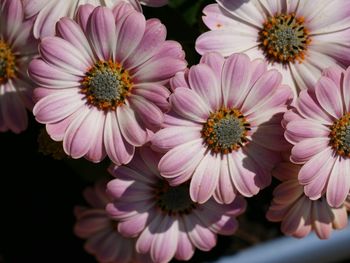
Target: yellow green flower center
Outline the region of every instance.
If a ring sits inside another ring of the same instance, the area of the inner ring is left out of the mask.
[[[293,13],[289,14],[278,14],[272,17],[268,17],[267,21],[263,25],[263,29],[260,31],[259,36],[260,47],[263,51],[267,60],[273,63],[274,62],[285,64],[290,62],[293,63],[297,61],[300,63],[303,61],[306,52],[311,40],[308,29],[304,25],[304,17],[298,17]]]
[[[207,121],[203,126],[202,132],[202,136],[209,148],[215,153],[220,153],[226,154],[238,149],[247,143],[247,134],[250,129],[250,125],[246,119],[240,111],[236,109],[229,109],[223,108],[215,112],[210,115]]]
[[[7,43],[2,40],[0,40],[0,84],[6,83],[11,78],[15,77],[15,70],[16,58],[10,47]]]
[[[82,87],[81,92],[86,95],[88,103],[102,110],[115,110],[116,108],[124,103],[126,97],[129,95],[133,85],[128,71],[123,68],[120,64],[110,61],[98,61],[86,74],[86,75],[82,81]]]
[[[350,157],[350,113],[347,113],[339,119],[333,123],[333,124],[330,128],[330,135],[329,133],[331,147],[336,151],[338,155],[343,156]]]
[[[192,201],[189,194],[189,186],[187,183],[177,186],[171,186],[165,181],[160,181],[155,191],[155,197],[158,208],[162,211],[170,215],[188,214],[197,207],[197,204]]]

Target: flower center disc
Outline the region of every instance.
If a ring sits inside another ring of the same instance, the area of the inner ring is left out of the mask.
[[[121,64],[110,61],[98,61],[86,74],[86,75],[82,81],[82,87],[81,92],[86,95],[88,103],[102,110],[115,110],[116,108],[124,103],[125,99],[129,94],[132,87],[132,83],[128,71],[122,68]]]
[[[330,144],[335,151],[340,155],[343,156],[350,157],[350,113],[347,113],[342,117],[338,120],[333,123],[333,124],[330,128],[331,131],[329,135],[330,139]]]
[[[216,112],[211,114],[206,122],[203,127],[202,132],[202,136],[208,146],[215,154],[220,152],[226,154],[233,151],[233,150],[237,150],[244,145],[247,141],[246,135],[250,129],[250,124],[246,120],[242,113],[236,109],[228,109],[222,108]]]
[[[195,207],[196,209],[196,204],[190,199],[189,190],[189,184],[183,184],[178,186],[172,187],[168,183],[164,181],[160,181],[159,186],[156,191],[156,199],[158,207],[163,211],[171,215],[182,214],[187,214],[191,212]]]
[[[301,63],[304,58],[307,47],[311,41],[308,30],[304,26],[304,17],[297,17],[293,14],[279,14],[268,18],[259,34],[259,38],[260,46],[263,51],[266,58],[271,62],[285,63],[298,61]]]
[[[12,51],[8,44],[1,40],[0,41],[0,84],[6,83],[7,81],[15,76],[15,56]]]

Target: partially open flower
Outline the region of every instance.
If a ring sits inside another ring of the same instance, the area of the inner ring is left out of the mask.
[[[236,231],[238,224],[236,217],[244,212],[246,204],[244,199],[240,196],[236,198],[234,202],[228,205],[218,204],[212,199],[202,205],[191,201],[189,194],[189,185],[185,183],[178,186],[170,186],[160,175],[157,167],[160,156],[148,148],[144,147],[139,149],[132,162],[126,166],[112,167],[111,171],[116,178],[108,183],[107,187],[113,201],[107,205],[106,209],[110,216],[120,221],[118,228],[119,232],[125,236],[132,237],[137,237],[136,248],[139,253],[150,253],[152,260],[157,263],[169,262],[173,257],[180,260],[189,260],[193,255],[195,248],[206,251],[212,249],[216,243],[216,234],[231,235]]]

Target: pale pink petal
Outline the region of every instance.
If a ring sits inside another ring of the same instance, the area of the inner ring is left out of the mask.
[[[179,233],[178,222],[173,218],[168,216],[164,216],[162,221],[159,225],[155,234],[155,236],[152,242],[150,253],[151,257],[154,262],[168,262],[172,259],[175,254],[177,248],[178,238],[178,231]]]
[[[286,1],[274,0],[260,0],[261,5],[262,5],[265,7],[269,14],[269,16],[273,16],[279,13],[288,11],[287,10],[287,5],[290,3]]]
[[[304,90],[300,92],[298,101],[296,106],[299,113],[306,118],[309,118],[317,121],[323,124],[330,125],[334,124],[333,123],[333,119],[328,114],[324,112],[319,103],[316,101],[314,93],[311,92],[313,91],[308,90]]]
[[[202,128],[202,124],[186,119],[179,115],[175,112],[173,111],[171,111],[166,114],[165,113],[163,127],[179,126],[192,127],[198,127]]]
[[[147,132],[145,128],[141,126],[140,122],[135,112],[132,108],[127,105],[124,105],[117,108],[117,117],[119,126],[123,136],[126,140],[129,143],[134,146],[140,146],[146,143],[147,139]]]
[[[256,120],[259,118],[259,115],[263,115],[268,111],[272,109],[276,109],[278,111],[277,112],[282,110],[279,108],[287,105],[291,102],[293,97],[291,88],[290,87],[285,85],[281,85],[274,91],[272,95],[261,101],[260,103],[256,104],[251,114],[246,116],[250,119],[252,114]]]
[[[323,70],[322,75],[332,80],[337,86],[341,86],[342,84],[343,74],[345,74],[345,72],[340,66],[336,65],[329,67]],[[343,89],[343,95],[345,94]]]
[[[234,185],[230,175],[228,167],[227,158],[224,158],[224,159],[220,161],[220,169],[218,182],[214,193],[214,197],[217,202],[227,204],[231,203],[235,199],[237,195],[237,191]]]
[[[94,55],[89,43],[83,31],[79,25],[73,20],[66,17],[59,19],[61,20],[57,22],[56,30],[58,35],[69,42],[77,48],[88,61],[91,66],[94,62]]]
[[[68,15],[70,6],[72,5],[66,3],[63,1],[50,1],[38,14],[36,17],[33,28],[33,34],[35,38],[39,39],[39,38],[43,39],[45,37],[50,36],[54,36],[55,34],[55,25],[56,23],[60,18]]]
[[[206,32],[199,36],[196,41],[195,46],[197,52],[202,55],[209,52],[217,52],[226,57],[232,54],[236,53],[243,52],[258,45],[256,41],[257,33],[254,29],[250,31],[251,27],[241,26],[242,24],[238,27],[234,28],[231,27],[227,29],[219,30],[215,30]],[[243,29],[249,29],[244,32]]]
[[[170,95],[170,91],[168,89],[161,85],[154,83],[141,83],[143,84],[138,84],[134,86],[131,93],[136,95],[141,96],[146,99],[158,106],[163,112],[167,112],[170,108],[170,103],[169,105],[168,99]]]
[[[96,7],[92,13],[88,21],[87,28],[87,35],[91,45],[96,53],[96,54],[100,60],[107,61],[114,58],[116,53],[116,47],[117,41],[115,20],[111,10],[107,8],[103,7]]]
[[[208,251],[213,248],[216,244],[216,239],[217,239],[215,234],[207,228],[199,223],[193,216],[184,216],[183,218],[185,227],[191,241],[194,245],[196,247],[204,251]]]
[[[350,21],[349,16],[349,12],[350,6],[348,1],[336,0],[331,3],[330,2],[326,2],[316,6],[308,1],[303,1],[298,8],[298,12],[306,17],[311,17],[308,20],[308,26],[312,33],[313,34],[325,34],[331,32],[339,31],[346,28]]]
[[[87,26],[89,18],[95,8],[96,7],[90,4],[80,5],[79,7],[76,14],[76,20],[77,22],[85,33],[87,32]]]
[[[207,65],[212,69],[215,74],[215,76],[220,76],[222,71],[222,70],[225,60],[223,56],[216,52],[208,52],[210,53],[205,53],[201,58],[200,63],[206,64]]]
[[[96,132],[95,130],[94,138],[92,139],[92,143],[88,152],[86,153],[85,158],[90,161],[96,163],[100,162],[105,158],[106,154],[106,150],[104,144],[104,134],[105,116],[101,116],[98,121],[95,122],[95,126],[99,127]]]
[[[152,139],[152,147],[161,151],[167,151],[177,146],[191,141],[197,139],[201,137],[201,128],[199,127],[180,127],[172,126],[174,127],[170,127],[162,129],[155,134]]]
[[[155,214],[152,213],[149,217],[153,219],[141,234],[137,240],[136,245],[136,251],[143,254],[148,253],[150,252],[152,243],[153,241],[156,237],[155,233],[156,233],[161,222],[163,218],[163,216],[157,213]]]
[[[167,178],[171,178],[188,175],[191,176],[195,168],[204,156],[205,149],[202,145],[202,139],[197,139],[184,144],[178,146],[167,152],[162,158],[159,163],[159,170],[162,176]]]
[[[198,165],[194,172],[190,185],[190,196],[193,201],[201,204],[204,203],[212,196],[217,185],[220,169],[220,162],[221,160],[220,155],[214,155],[209,152],[204,157]]]
[[[318,167],[315,164],[315,169],[310,177],[310,173],[308,178],[313,176],[311,180],[305,184],[304,188],[304,192],[306,196],[308,196],[311,200],[315,200],[319,199],[326,190],[326,185],[332,171],[333,166],[336,161],[336,157],[330,156],[322,160],[322,166]],[[301,168],[299,175],[299,181],[302,185],[306,180],[302,181],[303,178],[307,178],[308,177],[303,175],[309,170],[302,170],[308,163],[315,163],[314,159],[318,157],[318,155],[316,155],[308,162]],[[310,169],[311,164],[307,167]],[[323,153],[321,152],[319,155]]]
[[[235,186],[240,193],[241,194],[246,197],[250,197],[258,193],[260,189],[256,184],[255,180],[256,174],[256,167],[250,163],[248,167],[246,162],[249,160],[241,151],[236,151],[231,154],[227,155],[228,161],[228,166],[231,178]]]
[[[188,82],[188,69],[184,70],[186,71],[181,71],[176,73],[174,77],[169,80],[170,87],[171,91],[174,91],[176,88],[181,87],[186,88],[190,88]]]
[[[47,3],[48,2],[38,1],[26,0],[22,0],[25,14],[26,19],[27,18],[29,18],[37,14]]]
[[[291,108],[293,109],[287,111],[287,112],[284,113],[282,123],[281,121],[282,126],[286,129],[287,124],[292,121],[295,120],[302,120],[303,118],[297,113],[295,108]]]
[[[339,207],[343,204],[349,193],[350,187],[350,167],[349,160],[339,157],[336,161],[331,172],[327,186],[327,190],[326,195],[328,204],[333,207]]]
[[[222,102],[221,97],[221,92],[220,83],[217,77],[211,69],[210,67],[204,64],[199,64],[190,68],[188,78],[191,89],[195,91],[202,99],[205,103],[209,105],[212,112],[216,111],[220,106]]]
[[[170,97],[170,102],[173,108],[173,110],[182,116],[193,121],[200,122],[205,122],[209,116],[210,112],[209,104],[208,106],[199,95],[195,92],[190,89],[184,88],[177,88],[174,92]]]
[[[188,236],[184,225],[182,220],[179,220],[178,222],[179,226],[178,241],[177,250],[175,256],[176,259],[181,260],[188,260],[193,256],[195,249]]]
[[[132,70],[133,72],[132,77],[135,83],[150,82],[158,82],[167,80],[172,77],[178,72],[184,70],[186,67],[186,62],[182,59],[170,57],[164,55],[158,58],[154,57],[150,59],[143,64]]]
[[[146,24],[145,17],[140,13],[135,11],[127,15],[122,18],[116,23],[117,41],[117,48],[115,56],[115,60],[123,63],[127,58],[131,54],[132,54],[135,49],[139,44],[145,32]]]
[[[204,15],[202,18],[205,25],[211,30],[217,30],[226,29],[228,28],[240,26],[239,22],[236,20],[234,18],[231,14],[217,4],[208,4],[203,10]]]
[[[156,105],[141,96],[133,95],[129,97],[130,106],[131,106],[146,125],[148,129],[155,130],[159,129],[160,125],[163,123],[164,119],[163,113]]]
[[[94,141],[94,138],[99,128],[98,123],[103,125],[102,121],[104,120],[103,113],[98,110],[94,108],[90,109],[86,107],[84,111],[72,121],[66,131],[63,141],[63,146],[66,153],[76,159],[81,157],[85,155],[89,150]]]
[[[139,43],[136,49],[130,54],[125,62],[125,68],[132,68],[141,64],[142,64],[154,55],[156,51],[160,49],[164,42],[166,37],[166,29],[164,25],[157,19],[150,19],[146,21],[146,28],[142,34],[142,38]]]
[[[240,108],[243,102],[249,91],[250,87],[251,74],[252,72],[250,69],[251,63],[249,59],[246,55],[242,54],[234,54],[227,59],[224,64],[222,71],[222,83],[223,101],[224,105],[230,108],[233,107]]]
[[[67,128],[74,119],[82,113],[85,109],[85,107],[78,109],[77,112],[76,112],[64,119],[58,122],[50,124],[46,124],[46,128],[47,132],[53,140],[58,141],[62,141],[63,139]]]
[[[36,83],[42,87],[53,89],[62,89],[66,88],[79,87],[80,83],[81,77],[67,72],[49,64],[41,59],[33,59],[29,65],[28,71],[29,75]]]
[[[309,138],[328,138],[330,131],[328,127],[317,122],[307,119],[302,119],[300,120],[295,120],[291,121],[287,124],[286,129],[285,136],[288,141],[294,144],[295,144]]]
[[[315,91],[318,101],[323,108],[324,109],[331,115],[336,118],[341,118],[343,114],[343,111],[341,95],[339,88],[332,80],[324,76],[320,78],[315,87]]]
[[[345,228],[348,224],[348,217],[345,206],[343,206],[339,208],[333,208],[332,211],[334,216],[333,221],[333,228],[337,229],[341,229]]]
[[[313,204],[312,211],[313,222],[313,226],[317,235],[320,239],[327,239],[330,237],[332,230],[332,219],[333,215],[330,214],[330,210],[328,205],[325,199],[323,198],[318,202]]]
[[[262,102],[265,98],[267,98],[272,95],[281,83],[282,79],[282,76],[278,71],[274,70],[269,70],[260,77],[255,83],[249,92],[241,108],[242,113],[246,115],[247,115],[252,112],[253,112],[255,105]]]
[[[134,154],[135,148],[125,140],[121,133],[117,120],[115,112],[108,112],[106,116],[104,131],[104,143],[106,151],[109,157],[115,164],[120,165],[125,164],[130,162]]]
[[[292,149],[291,156],[291,161],[295,163],[299,163],[301,164],[306,162],[310,160],[314,156],[322,151],[328,147],[329,143],[329,138],[309,138],[296,143],[295,145]]]
[[[114,6],[114,8],[112,10],[115,17],[116,21],[120,19],[125,15],[127,15],[130,13],[135,11],[136,10],[140,12],[142,12],[142,8],[138,0],[129,0],[123,1],[125,0],[119,1],[118,1],[116,5],[115,0],[104,0],[106,1],[106,5],[107,7],[111,7]]]
[[[49,123],[54,123],[60,121],[64,119],[76,111],[85,104],[85,100],[83,100],[83,95],[79,94],[74,90],[68,89],[68,90],[57,92],[43,98],[37,102],[33,110],[33,114],[35,115],[37,121],[44,124]]]
[[[329,147],[328,147],[316,155],[311,159],[303,165],[298,175],[298,179],[301,184],[305,185],[309,183],[316,178],[316,174],[323,171],[322,168],[325,164],[327,162],[325,161],[330,159],[333,154],[333,150]]]
[[[143,213],[141,214],[137,214],[129,218],[125,221],[122,221],[118,223],[118,232],[124,236],[129,237],[135,237],[139,234],[140,234],[143,229],[147,226],[147,221],[149,217],[148,213]]]
[[[245,24],[249,24],[253,27],[260,28],[265,20],[265,13],[261,6],[255,1],[238,0],[234,1],[228,0],[217,0],[218,4],[223,7],[239,20],[242,19]]]

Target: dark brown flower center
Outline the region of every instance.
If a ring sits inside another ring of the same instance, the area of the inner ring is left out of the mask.
[[[82,81],[82,88],[81,92],[86,95],[88,103],[102,110],[115,110],[116,108],[124,103],[126,97],[129,95],[133,85],[128,71],[124,69],[120,64],[110,61],[98,61],[86,74],[86,75]]]
[[[309,32],[304,25],[304,17],[298,17],[293,13],[291,14],[278,14],[272,17],[268,17],[268,18],[259,34],[260,47],[263,51],[267,60],[284,64],[297,61],[301,63],[304,59],[307,48],[311,41]]]
[[[330,135],[329,133],[331,147],[340,155],[350,157],[350,113],[347,113],[339,119],[333,123],[333,124],[330,128]]]
[[[6,83],[11,78],[15,77],[15,66],[16,60],[15,56],[10,47],[7,43],[2,40],[0,40],[0,84]]]
[[[202,136],[208,146],[215,154],[220,152],[226,154],[233,151],[238,149],[244,145],[247,141],[246,135],[250,129],[250,124],[246,120],[246,119],[240,111],[236,109],[229,109],[223,108],[210,115],[207,121],[203,126],[202,132]]]
[[[195,203],[190,199],[189,190],[189,186],[187,183],[176,186],[171,186],[165,181],[160,181],[156,190],[155,196],[158,207],[164,212],[170,215],[187,214],[197,207],[196,203]]]

